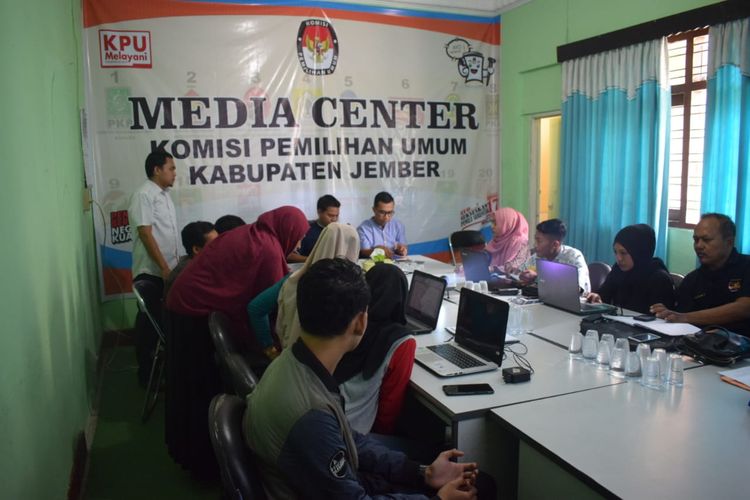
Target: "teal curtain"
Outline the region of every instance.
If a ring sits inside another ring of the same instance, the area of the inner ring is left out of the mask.
[[[738,228],[737,249],[743,253],[750,254],[750,18],[710,27],[709,34],[709,67],[708,71],[706,128],[701,207],[702,212],[716,212],[726,214],[734,220]]]
[[[561,183],[561,215],[569,227],[567,243],[582,250],[588,262],[613,260],[612,243],[615,235],[623,226],[645,222],[654,228],[657,238],[657,255],[664,258],[666,254],[668,202],[668,142],[671,98],[667,77],[667,51],[666,38],[581,58],[563,63],[562,148]]]

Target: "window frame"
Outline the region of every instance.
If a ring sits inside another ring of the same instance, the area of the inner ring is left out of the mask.
[[[687,229],[693,229],[695,224],[686,222],[687,208],[687,194],[688,190],[691,129],[690,130],[691,120],[692,92],[696,90],[705,90],[707,86],[707,80],[693,82],[693,69],[694,41],[696,37],[707,35],[709,30],[707,26],[667,36],[668,43],[682,40],[686,40],[686,52],[685,79],[683,84],[670,86],[671,96],[670,108],[677,105],[683,105],[682,164],[680,186],[680,209],[668,209],[668,226]],[[671,130],[670,132],[670,144],[671,142]]]

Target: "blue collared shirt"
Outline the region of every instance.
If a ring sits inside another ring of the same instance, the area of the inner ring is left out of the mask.
[[[362,250],[368,250],[378,246],[383,246],[392,250],[397,243],[407,245],[404,225],[399,221],[395,219],[388,221],[383,228],[375,222],[372,218],[362,222],[357,229],[360,239],[360,245]]]

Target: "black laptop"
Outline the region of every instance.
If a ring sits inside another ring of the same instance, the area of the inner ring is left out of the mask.
[[[407,322],[407,327],[414,334],[430,333],[436,328],[446,286],[446,280],[415,269],[412,276],[406,302],[405,311]]]
[[[489,290],[494,291],[510,288],[521,288],[521,284],[508,275],[495,274],[490,272],[489,266],[491,258],[487,252],[483,251],[461,250],[461,257],[463,265],[465,279],[475,282],[483,281],[487,281]]]

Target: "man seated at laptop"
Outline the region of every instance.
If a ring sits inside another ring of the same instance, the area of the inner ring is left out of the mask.
[[[345,354],[356,349],[367,327],[370,294],[361,270],[357,265],[343,259],[324,259],[313,264],[298,283],[297,307],[303,334],[291,349],[287,349],[269,366],[257,387],[248,397],[248,408],[243,420],[245,439],[257,458],[266,490],[271,498],[349,499],[383,495],[394,498],[393,493],[418,491],[422,488],[444,500],[476,498],[477,464],[452,462],[451,458],[463,456],[461,451],[451,450],[441,453],[430,466],[420,466],[402,453],[389,450],[369,436],[352,431],[345,416],[337,383],[332,374]],[[397,495],[401,498],[428,498],[423,495]]]
[[[587,264],[581,250],[562,244],[567,233],[567,227],[561,219],[551,219],[539,223],[536,227],[535,240],[535,251],[517,271],[519,275],[520,280],[526,283],[534,283],[537,278],[536,260],[539,258],[576,266],[578,270],[579,285],[581,293],[589,293],[591,288]]]
[[[678,288],[676,310],[671,310],[663,304],[653,304],[650,309],[651,313],[670,322],[685,322],[700,326],[719,325],[739,334],[750,336],[750,256],[738,253],[735,247],[736,227],[733,221],[724,214],[709,213],[701,216],[699,223],[695,226],[693,237],[695,253],[700,261],[700,267],[687,275]]]

